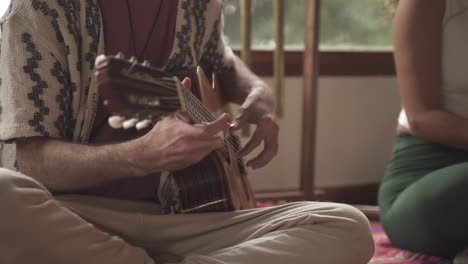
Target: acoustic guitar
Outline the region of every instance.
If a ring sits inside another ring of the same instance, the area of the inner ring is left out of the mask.
[[[113,56],[100,56],[96,62],[96,71],[100,95],[105,108],[112,115],[109,119],[110,126],[117,129],[145,129],[154,124],[163,117],[181,111],[187,114],[194,123],[205,123],[214,121],[217,113],[221,111],[223,106],[221,95],[215,75],[210,82],[199,66],[196,71],[196,80],[192,80],[193,86],[190,90],[184,87],[179,79],[166,72],[150,66],[147,62],[140,63],[134,58],[127,60],[120,54]],[[225,137],[225,143],[224,148],[215,150],[198,163],[182,170],[171,172],[178,191],[180,211],[184,213],[217,212],[253,208],[255,204],[254,194],[246,173],[243,161],[235,156],[240,146],[238,138],[229,132]]]

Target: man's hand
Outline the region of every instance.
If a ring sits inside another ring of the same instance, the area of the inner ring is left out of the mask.
[[[240,108],[238,114],[234,120],[234,124],[233,129],[236,130],[249,123],[257,126],[250,140],[238,153],[239,158],[247,155],[260,145],[263,141],[263,149],[260,154],[245,164],[255,169],[261,168],[271,161],[278,151],[278,143],[279,127],[274,112],[274,100],[269,88],[264,84],[260,84],[255,88],[253,88]]]
[[[224,114],[211,123],[205,124],[191,124],[190,119],[181,113],[176,114],[166,117],[159,121],[153,129],[144,136],[128,143],[131,145],[132,162],[135,166],[135,174],[141,176],[162,171],[171,171],[183,169],[200,161],[212,151],[224,146],[224,132],[229,129],[231,117],[227,114]],[[187,78],[183,83],[186,87],[190,85],[190,82]]]

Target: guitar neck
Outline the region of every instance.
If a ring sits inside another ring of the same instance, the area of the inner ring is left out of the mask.
[[[200,100],[200,99],[195,96],[189,89],[185,88],[179,80],[175,77],[177,90],[182,111],[189,115],[190,118],[196,123],[203,123],[215,121],[215,117],[213,115]]]
[[[101,95],[105,98],[104,102],[107,110],[112,114],[124,116],[126,118],[148,119],[154,122],[164,115],[171,114],[177,111],[183,111],[192,119],[194,123],[200,123],[213,122],[215,118],[210,110],[215,108],[213,103],[216,96],[212,94],[213,89],[206,89],[199,86],[207,86],[206,77],[199,67],[195,76],[190,76],[194,81],[195,88],[193,89],[196,95],[182,85],[180,79],[168,73],[155,68],[139,64],[116,57],[105,57],[100,59],[96,66]],[[204,102],[208,103],[207,107]],[[194,79],[198,76],[198,80]],[[196,96],[200,96],[201,100]]]
[[[177,98],[173,97],[157,97],[158,102],[162,107],[166,103],[171,104],[176,100],[178,104],[177,110],[184,112],[192,119],[194,123],[202,123],[211,122],[215,120],[215,118],[199,98],[198,98],[188,89],[184,87],[180,80],[176,77],[156,77],[146,74],[142,74],[132,73],[128,71],[123,71],[122,74],[128,78],[131,78],[137,81],[141,81],[155,85],[165,88],[169,90],[176,90],[177,94]],[[149,98],[145,100],[150,101]]]

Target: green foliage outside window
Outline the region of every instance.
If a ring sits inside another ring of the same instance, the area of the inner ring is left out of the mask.
[[[389,49],[391,45],[391,19],[389,10],[385,9],[384,0],[321,0],[321,49],[359,50],[380,49]],[[252,32],[252,39],[254,48],[274,48],[274,31],[273,0],[256,0],[253,7]],[[285,0],[286,11],[285,16],[285,42],[288,48],[302,48],[304,44],[304,38],[305,0]],[[240,47],[240,17],[239,0],[226,0],[225,5],[225,29],[228,40],[234,47]]]

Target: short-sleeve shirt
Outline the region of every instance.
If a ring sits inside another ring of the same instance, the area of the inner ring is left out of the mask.
[[[22,137],[46,137],[86,144],[89,139],[97,109],[99,98],[93,71],[96,57],[105,52],[102,14],[97,0],[71,0],[57,1],[35,0],[15,0],[1,21],[0,72],[0,141],[6,142]],[[178,71],[199,65],[207,72],[223,72],[232,66],[232,52],[225,44],[223,38],[223,19],[222,14],[223,0],[178,0],[173,46],[164,68],[169,71]],[[12,167],[12,164],[2,164],[6,167]]]

